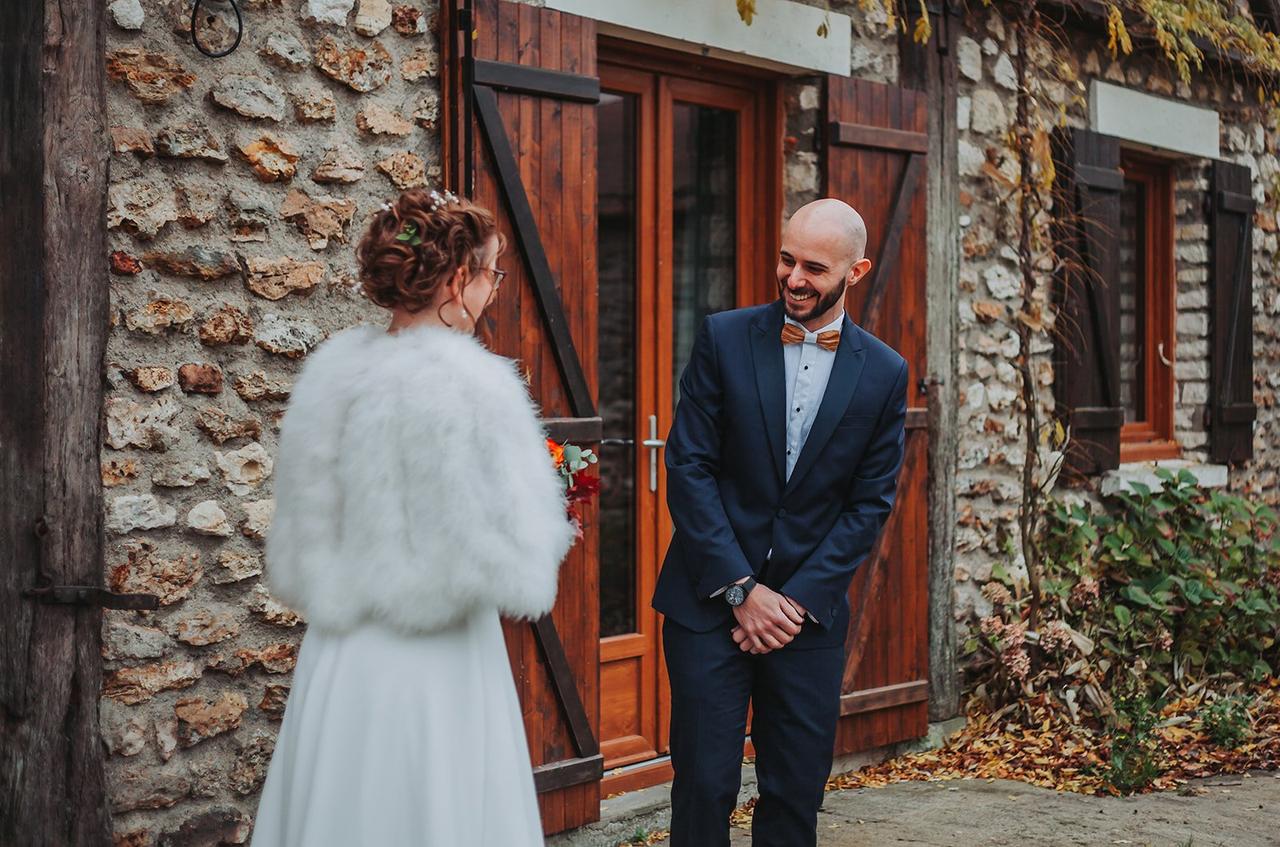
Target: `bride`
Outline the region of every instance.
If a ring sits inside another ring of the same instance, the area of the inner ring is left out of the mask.
[[[503,273],[495,264],[505,246],[490,212],[451,196],[414,188],[377,214],[356,250],[365,295],[390,312],[389,327],[358,326],[336,334],[308,357],[282,425],[275,477],[277,509],[267,543],[267,578],[272,594],[304,614],[308,622],[290,696],[259,806],[252,847],[515,847],[543,844],[528,747],[498,614],[533,619],[551,610],[556,594],[557,570],[575,535],[534,407],[512,362],[486,350],[473,335],[478,319],[497,294]]]

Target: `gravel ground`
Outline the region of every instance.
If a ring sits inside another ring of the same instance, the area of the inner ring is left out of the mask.
[[[884,787],[830,792],[818,822],[820,847],[884,847],[890,845],[917,845],[921,847],[1072,847],[1076,845],[1134,845],[1138,847],[1280,847],[1280,775],[1267,771],[1246,775],[1228,775],[1194,781],[1180,791],[1121,798],[1078,795],[1005,780],[968,780],[898,783]],[[748,831],[733,829],[734,847],[752,844]]]

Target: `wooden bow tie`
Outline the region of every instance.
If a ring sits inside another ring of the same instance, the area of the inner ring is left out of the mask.
[[[783,344],[796,344],[804,342],[807,334],[804,329],[794,324],[784,323],[781,332],[781,340]],[[838,348],[840,339],[840,332],[836,330],[828,330],[817,334],[816,343],[824,349],[833,352]]]

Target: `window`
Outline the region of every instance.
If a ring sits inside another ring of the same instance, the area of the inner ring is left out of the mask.
[[[1170,166],[1160,160],[1125,151],[1120,160],[1124,178],[1120,207],[1120,228],[1118,233],[1119,341],[1119,383],[1124,422],[1121,431],[1120,461],[1141,461],[1176,457],[1180,451],[1173,437],[1174,371],[1174,310],[1175,296],[1173,191]]]

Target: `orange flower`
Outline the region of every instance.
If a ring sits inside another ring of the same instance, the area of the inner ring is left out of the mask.
[[[557,467],[561,465],[563,461],[563,447],[551,438],[547,438],[546,441],[548,449]]]

